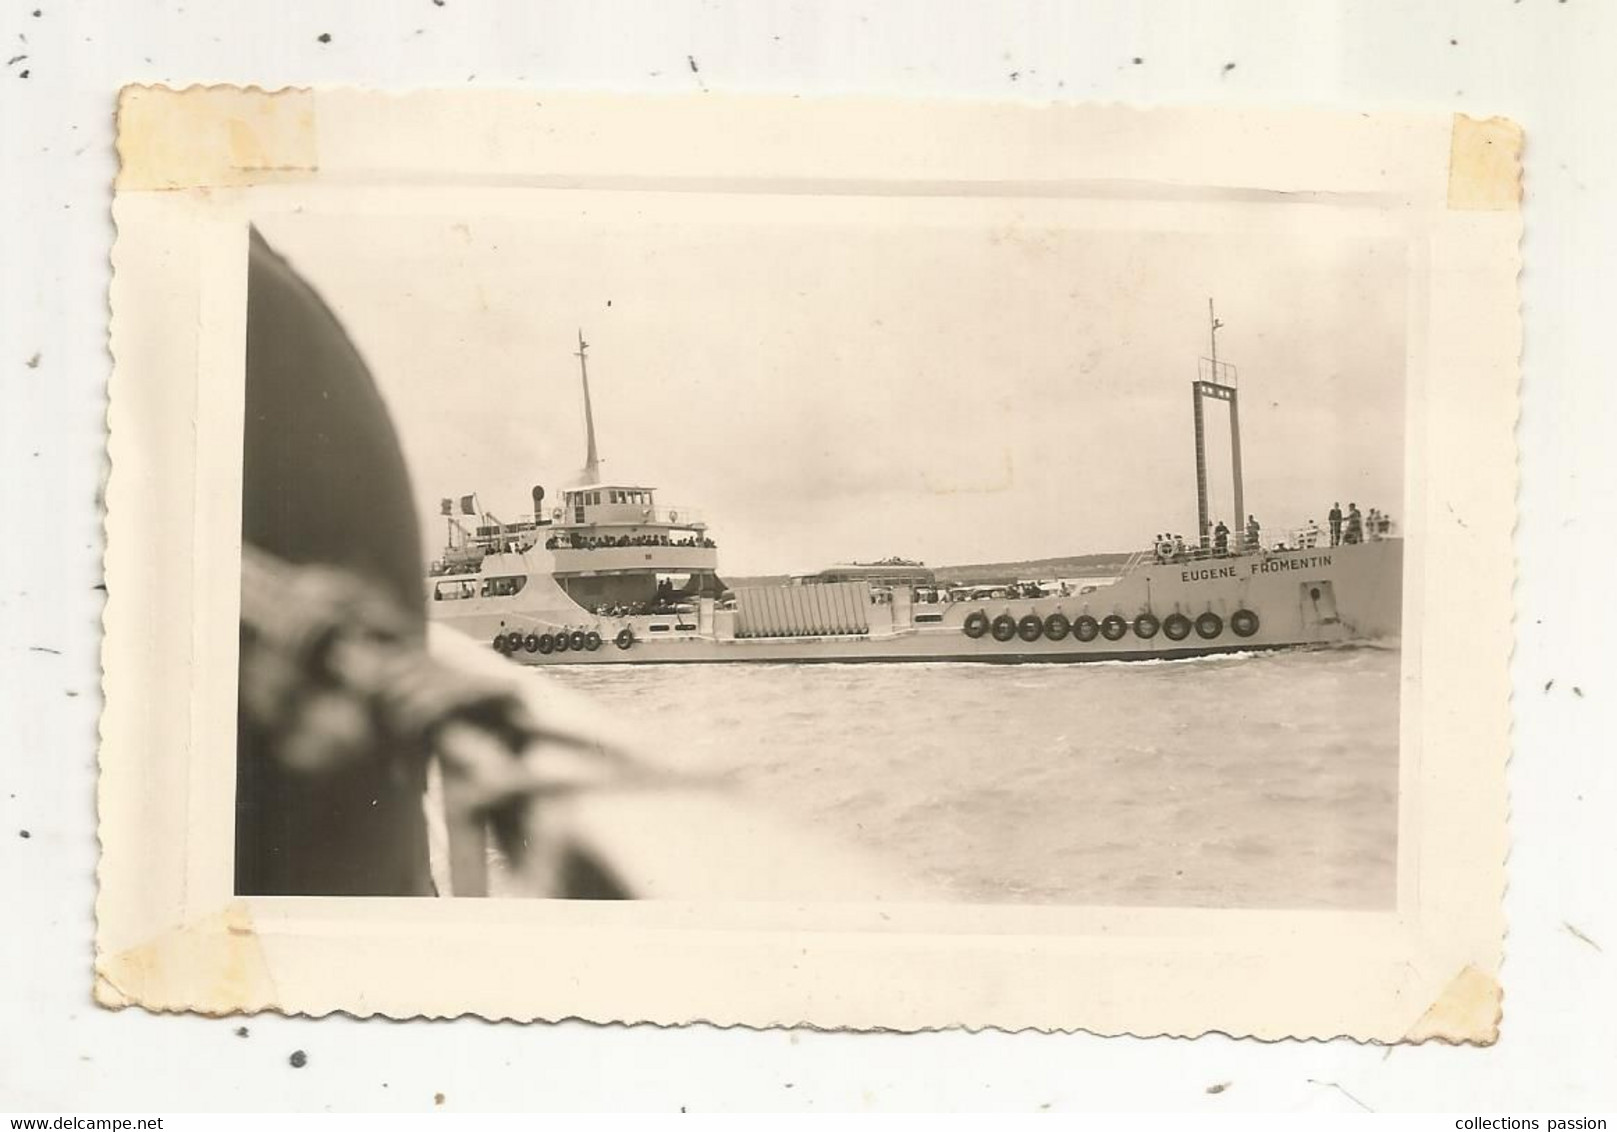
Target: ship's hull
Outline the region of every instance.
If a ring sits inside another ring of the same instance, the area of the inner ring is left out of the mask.
[[[1063,663],[1186,658],[1236,652],[1394,641],[1400,636],[1402,593],[1402,539],[1390,539],[1347,546],[1274,552],[1196,562],[1145,564],[1112,583],[1072,596],[911,605],[902,595],[857,611],[859,626],[826,631],[826,602],[808,586],[781,587],[758,605],[774,614],[750,619],[728,611],[655,618],[597,617],[573,605],[570,610],[516,603],[437,617],[491,646],[498,637],[523,642],[503,649],[518,663],[545,665],[679,663],[883,663],[912,662]],[[567,630],[571,639],[567,651],[539,651],[537,638]],[[589,631],[600,638],[595,649],[572,647]],[[632,639],[618,645],[625,628]]]
[[[942,647],[941,642],[927,642],[929,648],[910,641],[878,641],[851,647],[835,641],[810,639],[786,645],[704,641],[658,642],[636,652],[634,656],[616,655],[609,645],[595,652],[574,652],[546,657],[518,652],[509,658],[518,663],[551,666],[650,664],[887,664],[902,663],[1049,664],[1179,660],[1222,655],[1340,646],[1324,641],[1275,641],[1207,646],[1178,645],[1151,650],[1055,648],[1045,650]]]

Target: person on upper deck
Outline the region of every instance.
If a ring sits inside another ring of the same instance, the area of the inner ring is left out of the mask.
[[[1329,513],[1328,521],[1330,532],[1330,545],[1334,547],[1340,544],[1342,540],[1342,534],[1343,514],[1340,508],[1340,503],[1336,502]]]
[[[1215,555],[1220,557],[1227,556],[1229,541],[1229,529],[1221,519],[1214,528],[1214,543]]]
[[[1347,527],[1345,541],[1350,544],[1357,544],[1363,540],[1363,518],[1355,502],[1351,503],[1347,517]]]
[[[1260,525],[1253,515],[1249,514],[1246,529],[1246,550],[1253,552],[1261,550],[1260,538],[1261,534],[1261,529]]]

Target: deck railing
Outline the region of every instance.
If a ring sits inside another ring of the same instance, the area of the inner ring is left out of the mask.
[[[1223,548],[1212,542],[1205,546],[1195,542],[1168,540],[1137,551],[1131,555],[1122,572],[1127,574],[1143,565],[1171,563],[1177,564],[1210,561],[1247,555],[1287,551],[1325,549],[1354,542],[1372,542],[1400,536],[1399,525],[1383,516],[1378,523],[1366,517],[1357,536],[1350,539],[1350,531],[1345,522],[1335,542],[1329,529],[1312,526],[1286,529],[1278,533],[1261,531],[1255,545],[1244,534],[1231,531]]]

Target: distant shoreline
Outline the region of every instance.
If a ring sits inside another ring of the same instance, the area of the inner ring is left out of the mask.
[[[1062,578],[1111,577],[1119,573],[1131,555],[1125,552],[931,567],[938,581],[950,585],[985,585],[1027,580]],[[779,585],[788,583],[792,575],[778,574],[755,576],[724,576],[729,586]]]

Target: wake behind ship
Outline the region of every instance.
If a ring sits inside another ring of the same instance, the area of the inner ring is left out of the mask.
[[[524,664],[787,662],[1064,662],[1182,658],[1232,652],[1395,640],[1400,633],[1403,541],[1384,516],[1333,521],[1330,534],[1311,526],[1267,547],[1245,526],[1236,370],[1217,359],[1216,317],[1210,353],[1192,384],[1199,530],[1189,542],[1168,535],[1128,557],[1117,577],[1102,584],[1026,583],[974,588],[938,586],[926,570],[868,568],[836,570],[788,584],[727,587],[718,574],[718,545],[705,519],[691,508],[659,504],[655,487],[601,479],[583,336],[578,349],[588,443],[584,473],[546,509],[544,489],[533,488],[533,512],[507,524],[481,510],[474,496],[461,497],[461,512],[479,518],[472,530],[462,526],[449,499],[443,501],[448,543],[427,580],[429,615]],[[1236,531],[1210,516],[1204,404],[1210,399],[1228,405]]]

